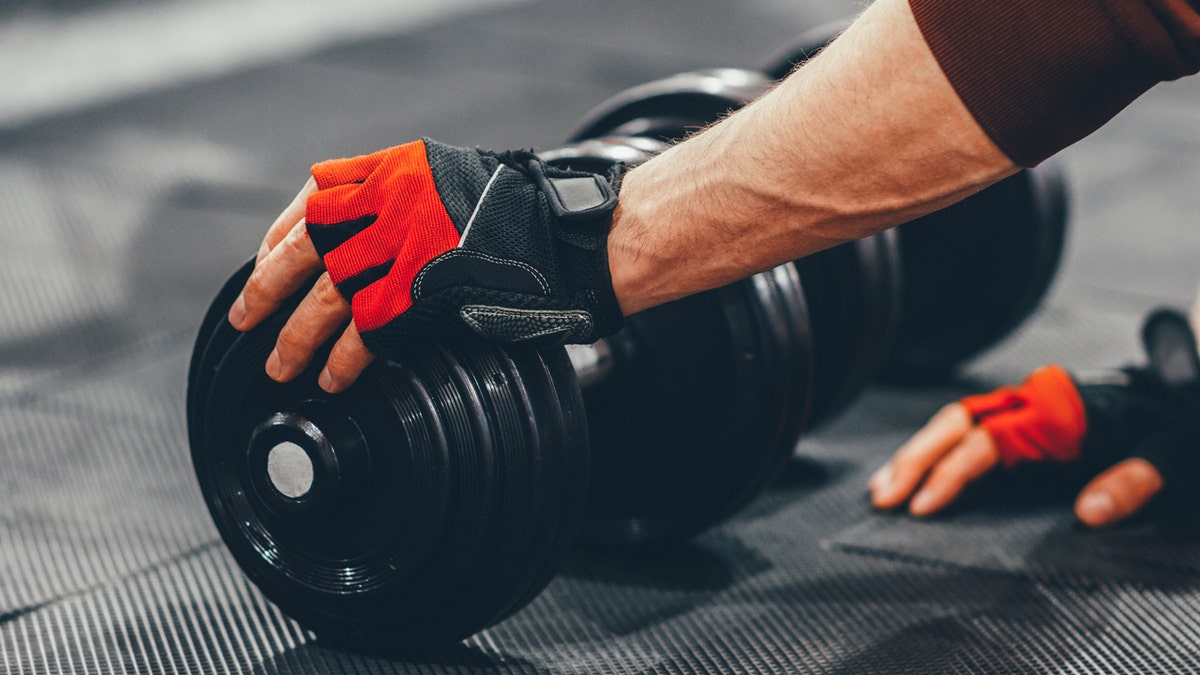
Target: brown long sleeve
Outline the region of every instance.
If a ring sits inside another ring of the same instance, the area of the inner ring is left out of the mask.
[[[1097,129],[1156,83],[1198,72],[1200,63],[1200,0],[910,0],[911,9],[932,51],[961,98],[991,139],[1018,165],[1032,166]]]

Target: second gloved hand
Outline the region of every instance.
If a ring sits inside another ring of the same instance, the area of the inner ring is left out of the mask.
[[[606,239],[619,189],[620,166],[606,176],[551,168],[530,152],[495,153],[449,146],[425,139],[364,156],[322,162],[311,169],[318,190],[308,196],[305,214],[308,234],[338,290],[350,302],[353,318],[364,344],[375,354],[387,355],[412,337],[474,335],[501,342],[543,346],[574,342],[589,342],[618,330],[624,321],[609,279]]]
[[[942,409],[871,478],[871,499],[876,508],[889,509],[908,503],[909,512],[919,516],[934,514],[954,502],[968,485],[1002,464],[1009,467],[1028,462],[1050,462],[1069,466],[1092,479],[1080,494],[1074,511],[1088,525],[1099,526],[1117,522],[1140,510],[1155,497],[1194,508],[1194,494],[1189,488],[1200,475],[1200,454],[1195,447],[1200,434],[1200,367],[1195,338],[1185,317],[1169,309],[1153,312],[1142,327],[1148,365],[1075,378],[1056,365],[1036,369],[1019,387],[1003,387],[991,393],[967,397]]]

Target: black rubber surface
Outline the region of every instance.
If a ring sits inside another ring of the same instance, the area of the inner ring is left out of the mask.
[[[1062,275],[1035,321],[949,382],[917,390],[875,387],[842,418],[805,440],[780,481],[733,522],[680,548],[651,555],[573,552],[564,570],[530,606],[483,634],[419,662],[366,658],[317,643],[252,589],[220,542],[197,489],[188,454],[183,409],[187,358],[202,312],[226,275],[254,251],[263,232],[318,158],[368,150],[427,134],[448,142],[496,147],[557,144],[587,109],[626,86],[694,67],[760,65],[789,35],[860,7],[833,3],[573,1],[527,3],[462,16],[409,35],[391,36],[106,105],[0,134],[0,495],[0,673],[784,673],[1188,673],[1200,671],[1200,550],[1191,521],[1144,519],[1102,534],[1079,530],[1066,509],[1072,495],[1007,497],[1025,488],[1001,482],[977,491],[955,512],[927,522],[874,514],[865,502],[865,479],[903,439],[949,398],[1015,380],[1037,364],[1054,359],[1072,368],[1108,367],[1135,356],[1138,319],[1153,304],[1187,305],[1197,280],[1200,79],[1159,88],[1064,157],[1073,189],[1073,231]]]

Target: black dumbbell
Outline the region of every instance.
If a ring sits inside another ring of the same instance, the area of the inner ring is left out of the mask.
[[[893,230],[828,249],[795,262],[808,303],[815,358],[815,390],[809,428],[815,428],[835,418],[857,398],[878,373],[891,349],[901,317],[900,252],[897,233]]]
[[[496,622],[527,603],[548,583],[576,532],[599,544],[653,543],[685,538],[727,517],[762,488],[792,453],[812,402],[818,421],[835,415],[873,375],[897,323],[899,252],[898,235],[887,234],[827,251],[726,287],[630,317],[626,331],[588,347],[536,352],[468,342],[414,346],[401,361],[375,363],[352,390],[333,398],[316,389],[312,371],[287,386],[272,383],[261,370],[282,321],[275,317],[245,336],[237,333],[222,318],[250,270],[242,268],[219,294],[202,326],[189,374],[188,411],[190,443],[202,490],[225,541],[250,578],[285,611],[327,639],[369,650],[420,651],[446,644]],[[653,83],[602,105],[575,134],[581,141],[545,155],[552,162],[597,170],[616,160],[636,164],[692,129],[701,127],[766,90],[763,77],[746,71],[722,70],[677,77],[669,84]]]
[[[326,639],[363,650],[424,651],[467,637],[526,605],[548,583],[577,532],[595,544],[645,544],[681,540],[726,518],[759,491],[791,455],[803,426],[812,375],[804,299],[795,268],[787,265],[731,285],[633,315],[623,331],[591,346],[535,351],[468,342],[415,345],[398,360],[373,363],[352,389],[332,397],[315,387],[315,366],[289,384],[273,383],[262,370],[283,321],[300,296],[253,331],[238,334],[223,317],[251,270],[249,263],[234,275],[214,300],[197,338],[188,383],[189,441],[202,493],[228,549],[255,584],[288,614]],[[594,166],[652,151],[645,141],[594,140],[548,154],[550,161]]]
[[[941,378],[1005,338],[1032,314],[1047,292],[1060,263],[1066,237],[1067,219],[1066,187],[1060,164],[1051,160],[1032,170],[1025,170],[961,202],[897,228],[898,245],[902,259],[900,287],[902,312],[879,376],[892,381],[917,381]],[[782,78],[816,54],[849,25],[849,20],[840,20],[807,31],[774,55],[764,68],[771,78]]]

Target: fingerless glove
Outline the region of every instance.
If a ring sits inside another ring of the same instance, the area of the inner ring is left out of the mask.
[[[961,401],[976,424],[987,430],[995,442],[1003,463],[1010,467],[1024,461],[1070,461],[1078,458],[1087,423],[1082,399],[1069,374],[1058,365],[1047,365],[1032,372],[1019,387],[1004,387],[990,393],[967,397]]]
[[[454,147],[424,139],[368,155],[319,163],[311,169],[319,189],[306,200],[306,228],[335,285],[350,303],[355,324],[368,350],[385,356],[413,337],[472,335],[500,342],[540,346],[590,342],[618,330],[624,324],[608,270],[607,238],[622,173],[620,164],[605,176],[550,167],[529,151],[498,153]]]

